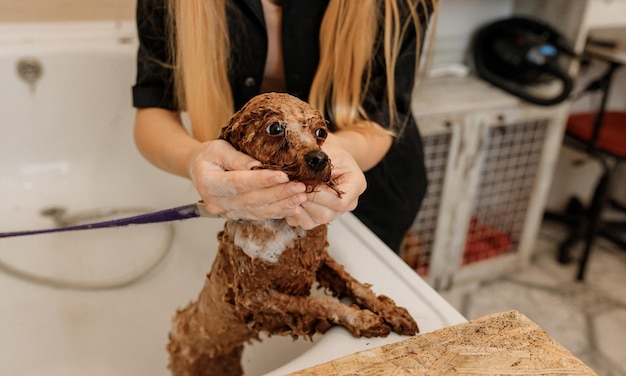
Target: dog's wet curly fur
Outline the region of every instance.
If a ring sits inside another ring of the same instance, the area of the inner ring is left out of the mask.
[[[354,337],[386,336],[391,330],[404,335],[414,335],[418,330],[417,325],[406,310],[384,295],[376,296],[368,286],[355,280],[327,252],[327,227],[322,225],[308,231],[288,225],[285,220],[228,220],[219,235],[219,250],[199,299],[176,313],[168,347],[171,371],[175,375],[241,375],[242,371],[240,360],[245,343],[257,338],[260,333],[310,337],[316,333],[323,333],[333,324],[343,325]],[[331,177],[331,163],[321,147],[327,134],[326,123],[320,113],[301,100],[286,94],[269,93],[255,97],[233,116],[221,136],[235,147],[260,161],[265,167],[284,170],[292,180],[304,182],[310,192],[324,184],[334,189],[335,183]],[[309,296],[314,281],[335,296],[318,297]],[[342,304],[336,297],[349,297],[355,304]]]

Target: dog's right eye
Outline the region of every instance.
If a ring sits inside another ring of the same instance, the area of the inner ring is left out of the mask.
[[[266,131],[269,135],[275,136],[284,134],[285,129],[283,125],[277,122],[273,122],[267,126]]]

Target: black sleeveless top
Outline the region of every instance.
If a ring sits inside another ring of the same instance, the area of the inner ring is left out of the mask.
[[[415,72],[416,55],[415,50],[417,38],[415,30],[410,29],[405,35],[395,69],[396,75],[396,99],[398,116],[395,121],[402,125],[402,130],[395,139],[389,151],[378,165],[366,172],[367,190],[360,196],[358,206],[353,213],[391,248],[398,253],[404,235],[414,220],[426,190],[426,179],[421,140],[410,108]],[[140,43],[137,60],[137,79],[133,89],[133,105],[138,108],[155,107],[176,110],[173,98],[173,75],[166,63],[171,62],[168,46],[168,27],[165,0],[138,0],[137,11],[137,24]],[[227,12],[231,50],[229,76],[235,108],[239,108],[260,91],[266,58],[267,43],[262,6],[260,0],[230,0]],[[283,21],[282,28],[284,68],[287,92],[306,101],[319,59],[319,28],[329,0],[301,1],[287,1],[283,2]],[[385,66],[382,49],[382,40],[377,42],[370,81],[363,105],[370,119],[385,127],[390,127],[385,90]],[[424,16],[425,10],[420,7],[419,12]],[[426,33],[422,29],[420,37]],[[329,118],[332,131],[333,122]]]

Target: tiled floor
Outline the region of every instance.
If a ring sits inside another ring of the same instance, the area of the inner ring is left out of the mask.
[[[563,266],[557,262],[555,256],[558,243],[565,235],[561,226],[547,222],[542,227],[535,257],[531,266],[519,272],[493,280],[484,282],[479,286],[468,291],[453,291],[440,293],[469,320],[488,314],[514,309],[520,311],[543,328],[546,332],[576,355],[601,376],[626,376],[626,252],[620,250],[610,242],[600,239],[592,252],[584,282],[575,282],[576,262]]]

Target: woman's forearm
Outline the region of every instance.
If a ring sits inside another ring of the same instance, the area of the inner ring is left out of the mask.
[[[184,128],[177,113],[172,111],[158,108],[137,109],[135,122],[134,135],[136,145],[143,156],[155,166],[163,170],[183,177],[190,178],[189,171],[189,162],[190,154],[195,147],[199,145],[199,141],[195,140]]]
[[[373,129],[359,129],[341,130],[333,133],[342,145],[352,156],[360,167],[362,171],[366,171],[377,165],[384,157],[392,145],[392,136],[384,131],[380,125],[372,123]]]

